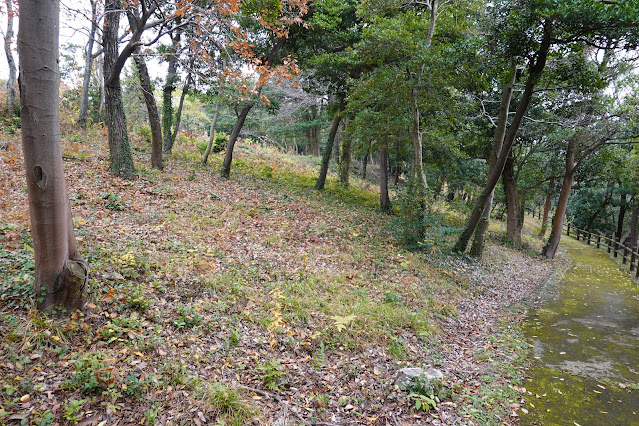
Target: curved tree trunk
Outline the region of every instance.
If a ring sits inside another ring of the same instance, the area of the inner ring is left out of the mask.
[[[83,80],[80,98],[80,104],[79,117],[77,122],[81,129],[86,129],[86,124],[88,116],[88,101],[93,61],[93,47],[97,29],[97,0],[90,0],[92,12],[91,23],[91,28],[88,41],[85,52],[85,63]]]
[[[323,155],[318,179],[314,187],[317,190],[323,190],[325,186],[330,160],[332,153],[334,144],[341,120],[341,112],[343,109],[344,104],[342,103],[338,111],[333,119],[330,131]]]
[[[465,252],[469,241],[487,207],[487,201],[495,186],[503,170],[504,166],[513,144],[524,116],[532,99],[534,89],[542,74],[545,67],[552,37],[552,22],[547,21],[544,27],[544,35],[540,46],[537,52],[536,61],[529,66],[529,73],[523,95],[512,122],[505,137],[502,149],[495,165],[494,170],[490,173],[486,184],[465,227],[456,244],[453,250],[459,253]]]
[[[568,142],[566,157],[566,161],[565,172],[561,189],[555,213],[553,220],[551,233],[548,241],[541,254],[549,259],[553,259],[556,253],[561,237],[565,215],[574,179],[575,167],[576,136],[573,136]]]
[[[20,81],[22,138],[35,260],[35,271],[34,292],[36,296],[38,309],[48,311],[59,307],[74,310],[83,308],[86,298],[87,266],[78,252],[73,230],[73,223],[64,174],[60,138],[59,113],[59,70],[58,66],[59,14],[59,0],[19,0],[21,26],[18,35],[18,45],[21,77]]]
[[[7,90],[7,94],[6,103],[8,116],[14,116],[16,112],[15,97],[16,67],[12,52],[12,47],[14,32],[13,28],[14,16],[15,13],[12,6],[14,0],[5,0],[7,11],[7,29],[4,38],[4,48],[9,70],[9,76],[6,84]]]
[[[134,166],[130,148],[123,106],[120,79],[121,66],[118,65],[118,35],[119,19],[121,11],[121,0],[105,0],[105,14],[103,35],[104,57],[105,97],[106,119],[108,130],[108,140],[110,155],[110,170],[113,175],[126,179],[131,179],[134,175]]]
[[[491,174],[495,167],[502,148],[507,128],[509,111],[517,75],[516,65],[513,64],[510,77],[503,90],[494,137],[489,160],[489,174]],[[494,196],[494,189],[487,198],[486,202],[486,206],[482,215],[480,221],[474,234],[474,239],[470,251],[470,255],[480,258],[482,257]]]
[[[229,138],[221,171],[221,176],[228,179],[230,176],[230,171],[232,162],[234,146],[245,121],[248,114],[254,105],[254,101],[251,101],[243,107],[239,115],[235,125]],[[258,90],[258,95],[261,90],[261,86]]]

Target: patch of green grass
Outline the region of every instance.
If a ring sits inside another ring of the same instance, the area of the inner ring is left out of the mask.
[[[115,378],[112,372],[112,368],[104,362],[105,354],[98,352],[87,352],[81,355],[75,356],[71,362],[75,370],[71,379],[64,382],[64,387],[73,390],[79,389],[83,394],[90,395],[98,394],[105,390],[114,384]]]
[[[234,426],[242,426],[250,423],[258,414],[258,410],[247,402],[238,391],[220,383],[215,382],[206,386],[203,391],[205,400],[223,419],[228,424]]]

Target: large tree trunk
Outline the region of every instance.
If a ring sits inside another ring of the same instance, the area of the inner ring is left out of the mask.
[[[489,159],[489,176],[495,167],[502,148],[507,128],[509,111],[517,75],[516,65],[513,64],[510,77],[503,89],[496,127]],[[470,251],[470,255],[480,258],[482,257],[486,235],[488,228],[494,195],[494,189],[487,198],[486,202],[486,206],[482,215],[480,221],[474,234],[474,239]]]
[[[617,225],[616,234],[617,238],[621,238],[623,231],[623,224],[627,207],[627,194],[623,193],[620,196],[620,204],[619,211],[617,219]]]
[[[517,184],[514,165],[515,164],[514,159],[511,154],[507,160],[502,175],[502,181],[504,189],[507,211],[507,239],[515,245],[521,245],[521,227],[519,226],[520,216],[520,199]]]
[[[15,93],[16,67],[12,52],[12,47],[14,32],[13,28],[14,16],[13,6],[12,2],[15,0],[5,0],[7,11],[7,29],[4,38],[4,48],[9,70],[8,80],[6,85],[7,89],[7,99],[6,97],[7,112],[10,117],[15,115]]]
[[[113,175],[126,179],[132,179],[135,171],[129,143],[124,113],[120,80],[121,66],[118,65],[118,37],[119,19],[121,11],[121,5],[120,0],[106,0],[103,36],[105,90],[105,102],[108,133],[108,140],[110,155],[110,170]]]
[[[522,121],[530,103],[533,95],[534,89],[542,74],[545,67],[548,53],[550,49],[552,34],[552,22],[547,21],[544,26],[544,35],[540,46],[536,56],[536,61],[529,66],[529,73],[522,98],[507,133],[499,156],[494,169],[489,175],[488,179],[483,191],[476,203],[474,210],[469,218],[466,226],[454,248],[454,251],[461,253],[465,252],[469,241],[485,211],[489,197],[493,190],[503,170],[505,163],[510,152]]]
[[[386,144],[382,144],[380,148],[380,208],[382,212],[386,212],[388,213],[392,211],[392,207],[389,196],[388,187],[389,163],[389,157],[388,148]]]
[[[35,275],[34,288],[38,309],[48,311],[59,307],[72,310],[83,308],[87,296],[86,291],[88,273],[87,266],[78,252],[73,230],[73,223],[64,175],[60,138],[59,113],[59,69],[58,65],[59,15],[59,0],[19,0],[20,24],[18,38],[20,69],[21,119],[23,147],[35,261]]]
[[[552,199],[554,184],[554,180],[550,180],[549,185],[548,191],[546,194],[543,213],[542,221],[542,225],[539,233],[539,237],[544,237],[547,230],[547,226],[548,220]]]
[[[351,151],[352,137],[348,128],[349,126],[349,122],[344,126],[346,127],[345,131],[344,140],[342,146],[342,150],[340,164],[340,176],[339,178],[340,184],[347,186],[349,183],[349,178],[351,163]]]
[[[210,132],[208,141],[207,146],[202,158],[201,163],[202,165],[206,165],[212,148],[215,137],[215,129],[219,116],[221,106],[221,102],[219,99],[216,104],[214,116],[210,128]]]
[[[178,52],[180,48],[181,35],[182,29],[178,28],[172,38],[172,45],[168,60],[168,66],[167,75],[163,91],[163,110],[162,117],[164,144],[164,153],[170,155],[172,147],[172,143],[171,138],[172,134],[173,116],[172,95],[179,77],[177,73],[178,61]]]
[[[97,0],[90,0],[92,12],[91,19],[91,28],[88,41],[85,52],[85,63],[83,80],[80,98],[80,106],[79,117],[77,122],[81,129],[85,129],[88,116],[88,106],[89,90],[91,79],[93,59],[93,47],[98,25],[97,18]]]
[[[555,255],[561,238],[564,220],[565,215],[574,179],[574,174],[576,169],[575,164],[575,154],[577,142],[577,134],[568,141],[566,157],[565,173],[555,213],[553,220],[551,233],[548,241],[541,254],[549,259],[553,259]]]
[[[333,119],[330,131],[323,155],[318,179],[314,187],[317,190],[323,190],[325,186],[329,165],[335,141],[341,120],[341,114],[344,104],[342,103],[338,111]]]

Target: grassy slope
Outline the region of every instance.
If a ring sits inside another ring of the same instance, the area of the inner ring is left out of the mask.
[[[333,184],[323,193],[310,190],[317,168],[313,159],[288,156],[259,146],[242,146],[229,181],[218,178],[219,156],[207,167],[198,166],[198,151],[191,141],[181,143],[163,173],[147,168],[148,154],[140,141],[135,142],[139,179],[129,182],[108,176],[103,130],[91,129],[87,140],[70,130],[63,141],[71,202],[80,246],[91,267],[91,308],[53,321],[32,311],[27,294],[32,270],[26,195],[17,136],[6,135],[10,149],[0,152],[0,178],[3,196],[0,202],[0,295],[0,423],[27,417],[32,424],[51,418],[54,422],[193,424],[212,422],[243,424],[253,421],[262,424],[279,420],[350,424],[425,423],[500,424],[517,408],[520,372],[525,346],[515,328],[500,322],[504,308],[529,294],[552,266],[517,251],[490,245],[488,263],[474,263],[466,259],[409,252],[395,245],[388,230],[390,218],[376,211],[377,193],[359,183],[346,190]],[[441,368],[446,374],[437,409],[427,413],[414,411],[415,399],[389,385],[396,370],[406,365]],[[445,221],[460,223],[451,212]],[[508,318],[518,318],[521,311],[514,309]]]

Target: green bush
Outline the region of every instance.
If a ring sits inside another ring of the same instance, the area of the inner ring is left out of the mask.
[[[229,136],[224,133],[216,133],[212,148],[212,152],[217,153],[221,152],[225,150],[229,141]]]

